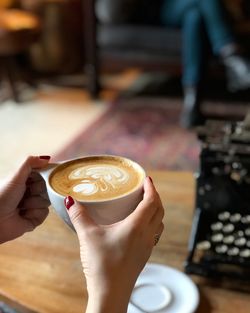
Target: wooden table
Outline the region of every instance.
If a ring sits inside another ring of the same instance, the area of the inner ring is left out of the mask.
[[[78,242],[76,236],[61,220],[52,210],[45,223],[36,230],[12,242],[7,243],[0,246],[0,294],[18,303],[31,310],[41,313],[59,313],[63,312],[72,313],[84,312],[87,299],[87,295],[79,257]],[[165,264],[183,271],[183,263],[187,255],[187,246],[192,218],[194,202],[194,179],[192,173],[180,172],[155,172],[150,173],[161,196],[166,209],[165,222],[165,230],[159,243],[155,248],[150,261]],[[229,289],[222,288],[219,282],[210,282],[204,278],[192,277],[200,289],[201,301],[197,312],[204,313],[210,312],[217,313],[246,313],[250,307],[250,299],[249,294],[236,291],[232,285]]]

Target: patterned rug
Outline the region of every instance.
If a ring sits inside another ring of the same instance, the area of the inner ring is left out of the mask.
[[[197,139],[195,132],[188,131],[181,128],[178,124],[182,103],[181,99],[177,98],[134,97],[132,98],[121,98],[111,105],[106,113],[88,129],[80,133],[72,142],[56,155],[54,159],[59,160],[74,158],[90,154],[113,154],[128,157],[138,162],[147,169],[159,169],[197,171],[199,160],[200,143]],[[204,108],[211,111],[211,106],[216,107],[217,114],[225,113],[225,105],[207,103]],[[226,104],[226,111],[232,115],[237,114],[243,109],[239,106],[231,106]]]
[[[88,129],[79,134],[69,145],[56,155],[54,159],[60,160],[83,156],[89,154],[113,154],[128,157],[138,162],[147,169],[195,170],[197,168],[199,151],[199,144],[194,133],[181,129],[178,125],[178,120],[181,107],[181,101],[176,99],[170,100],[163,98],[154,99],[146,97],[121,99],[112,105],[105,114]]]

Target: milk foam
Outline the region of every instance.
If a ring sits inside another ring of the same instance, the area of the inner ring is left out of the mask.
[[[74,170],[69,174],[68,178],[72,181],[77,180],[77,183],[73,185],[72,190],[76,193],[89,196],[89,195],[93,195],[98,193],[107,191],[112,189],[115,190],[122,184],[125,184],[129,178],[129,174],[124,170],[118,167],[108,164],[102,165],[93,165],[80,167]],[[80,178],[80,183],[78,182]]]

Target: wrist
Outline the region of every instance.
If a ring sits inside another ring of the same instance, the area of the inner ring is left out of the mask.
[[[127,291],[121,283],[120,285],[115,288],[101,288],[100,286],[95,288],[88,288],[88,302],[87,306],[86,313],[126,313],[127,311],[129,301],[132,289]]]

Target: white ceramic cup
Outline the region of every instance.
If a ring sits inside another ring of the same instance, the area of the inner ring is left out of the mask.
[[[135,170],[140,172],[142,176],[141,182],[136,189],[133,189],[130,193],[110,199],[106,200],[79,200],[87,209],[89,214],[94,221],[99,224],[104,225],[112,224],[117,222],[127,217],[137,206],[143,197],[143,185],[146,175],[144,169],[137,163],[133,161],[123,157],[117,156],[112,156],[110,157],[121,158],[128,161],[132,163]],[[49,198],[51,202],[52,206],[60,217],[74,230],[74,228],[71,222],[67,212],[64,204],[64,200],[67,195],[64,196],[58,193],[51,187],[50,182],[50,176],[56,168],[60,165],[77,159],[70,159],[71,160],[62,161],[57,163],[49,164],[45,169],[39,170],[39,172],[45,181]],[[96,155],[92,157],[109,157],[109,155]],[[92,156],[87,156],[85,157],[89,158]],[[83,157],[78,159],[85,159]]]

